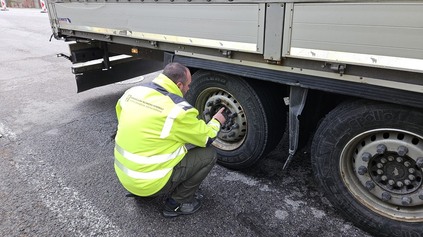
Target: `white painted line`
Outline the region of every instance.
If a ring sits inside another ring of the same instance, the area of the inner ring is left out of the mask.
[[[17,136],[16,135],[13,131],[8,128],[2,123],[0,121],[0,138],[4,138],[3,137],[7,138],[11,141],[16,141]]]
[[[45,205],[57,216],[57,220],[67,226],[66,230],[74,233],[78,236],[123,236],[121,229],[113,223],[110,219],[87,200],[74,188],[66,186],[65,182],[57,175],[53,167],[42,160],[37,160],[38,164],[34,162],[28,162],[28,156],[26,159],[16,163],[17,168],[30,184],[34,186],[34,189],[39,191],[38,194]],[[34,175],[34,169],[36,169],[37,176]],[[38,167],[42,165],[42,168]]]

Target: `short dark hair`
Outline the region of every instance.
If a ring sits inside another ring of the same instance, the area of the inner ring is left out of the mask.
[[[187,79],[187,73],[189,70],[188,68],[181,64],[176,62],[174,62],[166,65],[162,73],[163,74],[173,81],[175,83],[180,82],[185,83]]]

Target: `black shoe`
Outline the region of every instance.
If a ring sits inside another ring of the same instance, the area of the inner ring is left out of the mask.
[[[185,203],[178,203],[174,200],[172,198],[168,198],[166,201],[163,212],[164,217],[176,217],[180,215],[187,215],[192,214],[199,210],[201,206],[201,200],[194,198],[193,202]]]

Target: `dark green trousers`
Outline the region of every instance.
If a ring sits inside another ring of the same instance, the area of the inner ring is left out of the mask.
[[[204,148],[197,147],[190,149],[180,163],[174,167],[172,175],[166,185],[157,193],[153,196],[167,194],[179,203],[184,203],[192,201],[197,190],[202,182],[207,176],[215,164],[217,159],[216,152],[212,146]]]

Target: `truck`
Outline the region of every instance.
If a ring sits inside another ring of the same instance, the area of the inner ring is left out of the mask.
[[[284,133],[288,134],[289,151],[283,169],[287,168],[299,148],[310,146],[310,160],[314,176],[326,197],[342,216],[360,228],[376,236],[423,236],[423,5],[422,1],[376,0],[49,0],[47,4],[53,38],[69,42],[70,55],[58,54],[71,60],[79,92],[161,70],[164,64],[178,62],[188,67],[192,74],[192,82],[185,98],[199,110],[201,119],[209,120],[219,107],[225,106],[229,112],[229,122],[224,125],[214,144],[218,153],[218,163],[232,169],[242,169],[252,166],[276,147]]]

